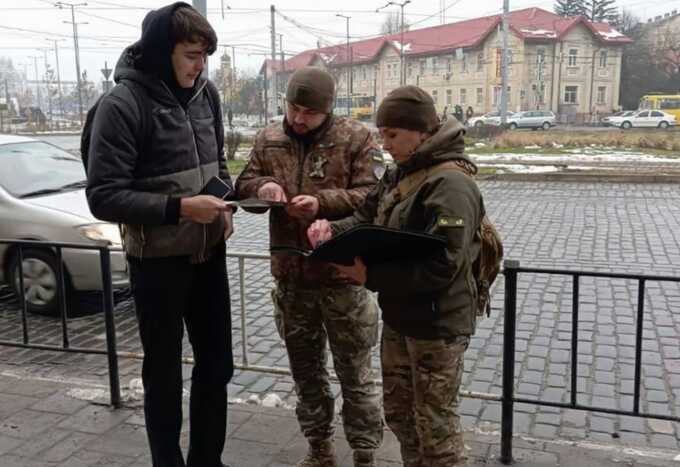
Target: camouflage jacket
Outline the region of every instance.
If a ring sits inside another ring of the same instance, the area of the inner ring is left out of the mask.
[[[401,334],[420,339],[451,338],[460,335],[472,335],[475,330],[477,292],[472,266],[480,251],[480,240],[476,234],[485,212],[482,196],[474,180],[458,171],[438,172],[426,177],[414,191],[402,198],[398,185],[406,177],[448,161],[475,167],[473,163],[464,153],[464,128],[455,120],[449,120],[430,138],[419,147],[410,159],[389,170],[352,216],[332,223],[334,235],[362,223],[370,223],[413,232],[424,232],[445,237],[448,243],[445,251],[430,256],[371,265],[368,269],[366,287],[377,292],[384,322]]]
[[[365,125],[347,118],[331,116],[313,136],[304,140],[294,135],[285,122],[270,125],[257,135],[247,166],[237,180],[236,189],[239,199],[256,197],[260,187],[267,182],[274,182],[282,186],[289,200],[300,194],[313,195],[319,200],[319,211],[316,218],[339,219],[351,215],[356,208],[362,204],[368,192],[374,187],[385,170],[382,154],[374,137]],[[275,255],[272,260],[272,273],[278,281],[309,287],[324,285],[340,284],[334,269],[329,265],[298,256]],[[293,218],[287,215],[284,209],[277,208],[270,211],[270,241],[272,246],[288,246],[306,249],[311,248],[306,235],[306,231],[311,222]]]

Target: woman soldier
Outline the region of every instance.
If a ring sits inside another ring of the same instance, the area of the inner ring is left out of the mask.
[[[464,128],[455,118],[440,125],[432,98],[417,86],[404,86],[394,90],[382,101],[377,113],[376,122],[384,142],[383,146],[396,162],[353,216],[330,223],[326,220],[317,220],[308,230],[309,241],[314,245],[358,224],[369,223],[407,231],[422,232],[443,236],[447,241],[446,248],[430,256],[366,266],[360,257],[356,258],[353,267],[335,266],[347,277],[377,293],[384,321],[381,348],[385,419],[400,442],[403,462],[406,467],[445,467],[466,465],[462,428],[458,413],[458,395],[463,373],[463,355],[475,330],[477,307],[477,291],[472,266],[480,251],[479,227],[484,214],[483,200],[477,185],[468,174],[476,173],[476,167],[464,153]]]

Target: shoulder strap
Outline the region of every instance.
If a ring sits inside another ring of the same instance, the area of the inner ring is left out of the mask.
[[[468,176],[472,176],[465,168],[454,161],[446,161],[420,170],[419,170],[410,174],[405,177],[398,183],[397,188],[401,200],[403,200],[410,196],[430,177],[448,171],[453,170],[458,171]]]
[[[223,117],[219,105],[220,99],[218,90],[212,81],[208,80],[206,85],[207,97],[213,116],[215,128],[215,131],[218,147],[219,148],[224,146],[224,140]]]
[[[133,96],[136,105],[140,114],[140,127],[136,136],[137,138],[137,149],[140,156],[145,152],[147,142],[151,140],[152,125],[150,123],[152,120],[150,113],[150,106],[144,101],[147,96],[146,90],[143,87],[132,80],[125,79],[120,81],[120,84],[128,88]]]

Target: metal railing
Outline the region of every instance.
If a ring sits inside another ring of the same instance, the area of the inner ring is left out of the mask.
[[[523,268],[518,261],[505,260],[503,270],[505,278],[503,366],[501,432],[501,463],[512,464],[512,444],[514,403],[522,403],[563,408],[675,421],[680,421],[680,417],[665,414],[643,413],[640,409],[640,395],[645,284],[650,281],[680,283],[680,277],[610,273],[534,268]],[[578,375],[578,346],[580,281],[581,277],[592,277],[634,280],[638,282],[637,297],[635,344],[634,397],[632,410],[622,410],[591,406],[578,403],[577,379]],[[515,373],[515,351],[517,312],[517,288],[518,276],[522,273],[560,275],[572,277],[572,294],[570,399],[568,403],[516,397],[514,393]]]
[[[644,413],[640,411],[640,396],[645,285],[649,281],[672,282],[680,283],[680,277],[609,273],[520,267],[519,261],[505,260],[503,272],[505,281],[502,394],[461,391],[462,396],[502,402],[501,427],[501,463],[512,464],[512,446],[514,403],[521,403],[667,420],[680,422],[680,418],[666,414]],[[116,408],[120,407],[121,401],[118,358],[143,359],[143,354],[138,352],[122,352],[117,350],[114,316],[114,308],[111,271],[111,248],[104,246],[0,239],[0,244],[8,244],[17,247],[18,264],[21,269],[24,247],[36,247],[53,250],[59,263],[58,275],[59,303],[62,331],[62,346],[31,343],[27,320],[27,303],[24,296],[23,270],[19,275],[22,333],[22,342],[0,340],[0,345],[54,351],[107,355],[111,405]],[[633,409],[629,411],[579,404],[577,387],[578,365],[579,298],[581,277],[595,277],[634,280],[638,282],[636,321],[634,386]],[[566,403],[516,397],[514,392],[515,374],[515,350],[517,315],[517,290],[518,276],[524,273],[572,276],[572,293],[570,401]],[[106,330],[106,350],[70,346],[69,338],[63,262],[62,249],[99,250],[103,289],[102,301]],[[241,363],[234,366],[239,369],[290,376],[290,369],[250,364],[248,349],[247,313],[245,261],[249,259],[256,260],[270,260],[270,255],[235,251],[227,253],[227,257],[237,259],[241,334]],[[183,357],[183,363],[193,363],[192,357]]]
[[[120,380],[119,376],[115,324],[113,313],[114,308],[111,265],[111,248],[106,245],[99,246],[88,244],[61,243],[37,241],[23,241],[7,239],[0,239],[0,245],[4,244],[16,248],[20,300],[21,306],[22,342],[0,340],[0,346],[18,347],[54,351],[106,355],[108,360],[108,367],[111,404],[117,408],[121,406]],[[102,304],[104,312],[106,335],[106,350],[70,346],[67,321],[68,317],[66,298],[65,275],[62,253],[64,249],[83,250],[95,250],[99,252],[102,283]],[[60,346],[31,343],[28,327],[27,312],[27,301],[25,295],[23,275],[23,260],[24,248],[38,248],[54,252],[57,266],[57,288],[62,334],[62,342]],[[10,285],[11,289],[15,287],[14,283]]]

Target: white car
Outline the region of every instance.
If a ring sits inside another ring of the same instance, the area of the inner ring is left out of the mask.
[[[0,135],[0,238],[14,240],[30,240],[97,245],[105,244],[120,248],[121,242],[118,226],[97,220],[90,212],[85,195],[86,176],[81,159],[53,145],[27,137]],[[59,309],[58,280],[58,263],[54,248],[24,247],[22,264],[24,288],[28,311],[55,315]],[[71,291],[102,290],[99,252],[95,250],[62,249],[67,297]],[[10,244],[0,244],[0,283],[8,283],[15,294],[19,294],[18,249]],[[111,252],[111,268],[113,288],[126,288],[129,282],[124,254],[119,250]]]
[[[548,130],[556,125],[556,117],[554,113],[550,111],[523,111],[514,114],[513,116],[508,118],[507,123],[508,128],[512,130],[519,128],[530,128],[534,130],[539,129]]]
[[[671,126],[676,126],[677,122],[675,116],[658,110],[643,110],[634,113],[621,119],[620,126],[623,129],[638,128],[667,128]]]
[[[632,115],[637,111],[620,111],[605,117],[601,119],[601,123],[606,126],[614,126],[619,127],[624,119]]]
[[[467,123],[467,127],[474,127],[478,128],[484,126],[484,125],[499,126],[501,122],[500,112],[490,112],[483,115],[475,117],[470,118]],[[508,111],[506,114],[507,118],[511,118],[515,113]]]

